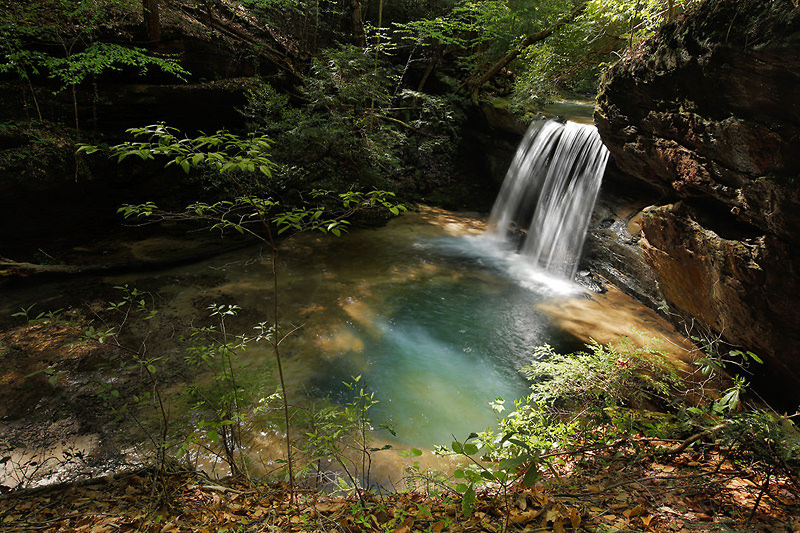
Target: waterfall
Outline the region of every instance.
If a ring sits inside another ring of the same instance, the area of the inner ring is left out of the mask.
[[[519,146],[491,212],[487,235],[498,240],[519,239],[519,253],[530,258],[531,264],[557,275],[572,278],[576,272],[590,217],[598,192],[608,157],[608,151],[602,143],[595,127],[571,122],[562,123],[550,120],[533,122]]]

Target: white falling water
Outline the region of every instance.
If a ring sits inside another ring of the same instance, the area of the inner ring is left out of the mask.
[[[532,264],[552,274],[572,278],[576,272],[590,217],[598,192],[608,157],[608,151],[602,143],[595,127],[570,122],[536,121],[529,129],[519,146],[491,212],[487,234],[493,238],[503,240],[521,238],[520,254],[529,257]]]

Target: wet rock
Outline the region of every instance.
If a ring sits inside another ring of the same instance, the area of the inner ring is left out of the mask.
[[[800,194],[796,184],[800,163],[800,9],[792,3],[762,0],[709,0],[695,4],[675,21],[664,26],[655,37],[636,47],[606,74],[595,115],[598,128],[619,172],[643,181],[663,194],[658,206],[646,210],[641,220],[642,234],[640,245],[645,262],[653,268],[658,286],[671,311],[688,322],[702,321],[728,342],[754,351],[767,360],[771,375],[800,381],[799,312],[793,302],[800,289],[796,278],[800,265]],[[788,403],[800,401],[799,393],[788,393]]]
[[[634,194],[623,192],[612,184],[607,184],[601,191],[594,210],[584,246],[582,264],[627,294],[655,310],[663,309],[665,303],[659,289],[658,280],[654,270],[648,263],[639,245],[641,234],[640,221],[642,217],[642,211],[654,198],[653,193],[641,187]]]

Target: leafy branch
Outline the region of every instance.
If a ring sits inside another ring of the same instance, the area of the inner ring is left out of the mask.
[[[291,500],[294,501],[294,468],[288,394],[283,369],[280,346],[285,337],[280,330],[278,267],[279,246],[276,236],[289,230],[296,231],[314,230],[339,235],[345,230],[348,223],[347,218],[361,210],[375,208],[386,209],[395,214],[405,211],[405,207],[392,201],[393,194],[386,191],[331,193],[327,191],[312,191],[311,196],[317,203],[312,207],[295,207],[284,210],[278,201],[253,194],[246,190],[240,178],[249,174],[258,174],[268,178],[272,178],[274,166],[269,153],[272,142],[267,136],[256,134],[242,137],[223,130],[211,135],[203,134],[193,138],[182,136],[179,130],[160,124],[126,130],[136,139],[113,146],[81,146],[79,150],[88,154],[102,152],[120,162],[133,155],[143,160],[166,159],[165,166],[177,166],[187,173],[193,169],[210,170],[228,179],[241,193],[233,200],[225,200],[213,203],[196,202],[187,206],[180,214],[161,211],[153,202],[122,206],[119,211],[125,218],[197,220],[209,221],[212,228],[229,229],[255,237],[270,248],[272,253],[273,317],[271,326],[262,328],[272,347],[279,375],[286,436],[287,469]]]

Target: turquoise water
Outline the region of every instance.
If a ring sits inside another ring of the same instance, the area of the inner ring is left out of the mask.
[[[452,433],[461,438],[473,431],[480,431],[493,424],[494,416],[487,402],[500,398],[512,401],[525,395],[527,386],[518,369],[529,360],[530,346],[554,341],[554,335],[531,308],[531,299],[512,290],[489,294],[478,287],[443,285],[433,281],[404,285],[389,301],[394,312],[378,321],[383,335],[363,347],[369,358],[364,377],[380,401],[372,412],[375,422],[391,424],[401,441],[426,445],[449,442]],[[341,368],[327,374],[325,381],[330,387],[332,379],[346,378]]]
[[[314,396],[328,395],[345,404],[352,394],[343,383],[359,375],[380,402],[369,412],[376,425],[387,424],[395,430],[398,442],[422,446],[451,442],[453,434],[460,438],[493,425],[496,417],[488,403],[502,397],[509,405],[526,394],[527,384],[518,370],[530,361],[531,347],[547,343],[564,350],[576,348],[574,339],[553,327],[535,305],[565,294],[563,285],[556,294],[549,282],[521,275],[525,269],[496,244],[468,233],[449,235],[435,224],[417,225],[413,217],[378,231],[357,232],[332,242],[315,241],[313,260],[303,253],[290,253],[284,268],[290,273],[287,292],[296,310],[306,310],[304,331],[289,342],[288,359],[293,366],[293,382]]]

